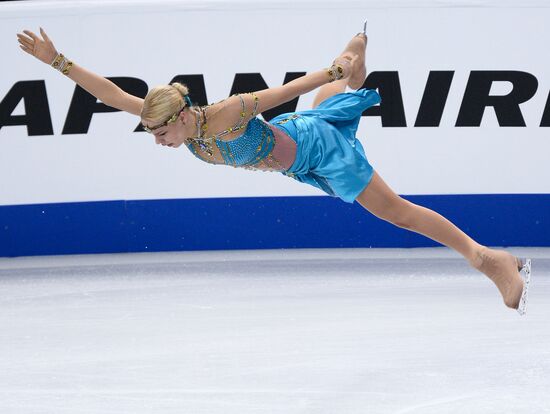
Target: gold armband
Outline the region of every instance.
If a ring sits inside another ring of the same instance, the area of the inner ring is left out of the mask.
[[[333,82],[333,81],[342,79],[344,76],[344,70],[342,65],[337,64],[333,64],[327,71],[329,78],[329,82]]]
[[[52,67],[65,75],[68,75],[73,65],[73,62],[66,58],[63,54],[59,53],[54,59],[51,64]]]

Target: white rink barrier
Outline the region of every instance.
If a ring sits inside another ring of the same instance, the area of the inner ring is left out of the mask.
[[[387,229],[372,235],[372,222],[367,230],[331,229],[331,222],[319,223],[328,207],[340,219],[343,209],[352,209],[361,218],[364,213],[337,200],[329,200],[318,190],[276,173],[254,172],[202,163],[183,146],[177,150],[155,145],[151,135],[135,131],[140,118],[105,107],[79,88],[73,82],[19,49],[15,33],[43,27],[60,51],[85,68],[109,78],[132,93],[144,95],[150,87],[177,79],[190,85],[192,99],[200,103],[215,102],[231,94],[278,85],[311,71],[327,67],[368,18],[367,88],[379,89],[383,103],[364,114],[358,133],[371,163],[396,192],[441,209],[475,233],[472,216],[488,218],[502,213],[502,222],[479,231],[481,239],[493,244],[550,245],[548,195],[550,191],[550,122],[549,33],[550,5],[544,1],[363,1],[323,2],[140,1],[35,1],[0,3],[0,51],[3,61],[0,83],[0,225],[0,255],[101,251],[114,227],[123,241],[108,248],[113,251],[146,250],[155,244],[152,233],[132,247],[140,222],[160,223],[158,215],[129,217],[128,205],[142,205],[154,200],[175,214],[189,217],[189,202],[212,206],[214,216],[207,219],[213,235],[195,245],[196,233],[205,229],[189,222],[174,229],[169,224],[157,237],[178,240],[152,248],[156,250],[373,245],[431,245],[387,235]],[[272,235],[243,242],[239,230],[251,223],[235,211],[231,231],[219,208],[230,200],[242,203],[242,211],[255,212],[263,205],[278,209],[264,218],[268,221],[283,216],[291,225],[276,231],[263,221],[256,225],[271,229]],[[121,216],[99,232],[105,236],[87,236],[81,226],[97,229],[112,204],[122,202]],[[282,112],[309,109],[315,93],[311,93],[263,116],[268,119]],[[48,230],[44,250],[27,247],[43,224]],[[59,208],[59,219],[40,221],[50,208]],[[62,218],[68,203],[75,208],[68,228]],[[298,225],[303,241],[284,229]],[[305,214],[289,213],[298,201]],[[52,230],[60,246],[72,244],[73,248],[53,247]],[[85,247],[92,238],[95,248],[75,247],[75,239]],[[519,225],[533,228],[516,236]],[[66,241],[67,229],[78,234]],[[323,234],[308,233],[324,226]]]

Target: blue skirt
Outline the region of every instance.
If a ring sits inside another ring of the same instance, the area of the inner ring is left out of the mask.
[[[285,131],[297,144],[296,160],[284,174],[304,183],[317,187],[332,196],[337,197],[351,204],[371,181],[374,171],[367,159],[361,143],[355,136],[362,113],[368,108],[381,102],[379,94],[374,90],[361,89],[353,92],[337,94],[325,100],[315,109],[280,115],[272,119],[270,123]]]

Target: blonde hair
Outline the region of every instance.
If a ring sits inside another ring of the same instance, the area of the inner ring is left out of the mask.
[[[176,82],[169,85],[163,85],[155,87],[149,91],[144,100],[143,107],[141,113],[141,118],[151,122],[162,122],[187,105],[188,99],[185,99],[189,92],[187,86],[180,83]]]

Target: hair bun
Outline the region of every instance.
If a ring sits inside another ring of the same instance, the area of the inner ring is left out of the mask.
[[[173,82],[175,83],[171,83],[171,86],[178,90],[183,97],[187,96],[189,93],[189,91],[186,85],[183,84],[178,82]]]

